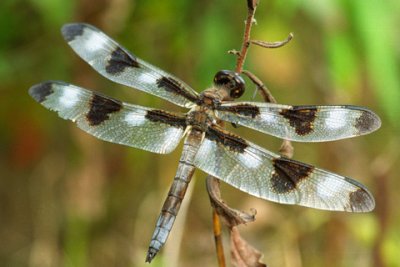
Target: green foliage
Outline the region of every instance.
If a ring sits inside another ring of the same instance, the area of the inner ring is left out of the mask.
[[[39,13],[38,15],[43,19],[43,23],[49,24],[49,29],[53,25],[57,25],[65,23],[65,21],[69,21],[73,14],[73,10],[75,6],[76,1],[46,0],[29,0],[32,6]]]
[[[397,36],[396,31],[396,23],[398,26],[398,20],[393,11],[394,5],[393,1],[365,1],[359,0],[357,1],[352,1],[353,18],[356,30],[363,45],[363,49],[366,60],[367,69],[375,94],[379,100],[385,114],[389,118],[391,123],[400,131],[400,126],[398,123],[398,114],[400,114],[400,107],[398,104],[400,97],[400,77],[399,54],[395,50],[398,45],[396,41]]]

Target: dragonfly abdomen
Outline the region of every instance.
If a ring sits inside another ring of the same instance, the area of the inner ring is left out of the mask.
[[[145,262],[151,262],[151,261],[165,243],[171,230],[185,194],[189,183],[193,175],[195,169],[193,162],[195,156],[197,152],[202,139],[203,132],[196,130],[192,130],[188,135],[184,143],[182,156],[179,161],[178,169],[163,206],[161,212],[157,221],[155,230],[152,237]]]

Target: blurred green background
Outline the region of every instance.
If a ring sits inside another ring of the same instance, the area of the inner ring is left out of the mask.
[[[81,21],[94,24],[138,56],[176,75],[200,91],[210,85],[214,74],[221,69],[234,69],[235,58],[225,51],[240,48],[246,10],[245,0],[193,1],[74,0],[1,0],[0,8],[0,266],[148,266],[143,262],[157,216],[177,167],[181,146],[170,155],[158,155],[99,141],[34,102],[27,93],[29,87],[44,80],[62,80],[105,93],[113,97],[136,104],[173,110],[180,109],[155,97],[107,81],[74,54],[60,35],[60,27],[66,22]],[[295,206],[280,205],[254,198],[228,186],[222,185],[223,196],[231,206],[243,210],[258,209],[256,222],[240,227],[243,236],[264,254],[264,261],[270,266],[400,266],[399,172],[395,170],[399,163],[400,125],[400,1],[354,0],[285,1],[261,0],[256,16],[258,23],[251,34],[254,39],[274,41],[283,39],[292,31],[296,37],[286,46],[277,50],[251,47],[245,67],[263,79],[279,102],[287,104],[350,104],[366,106],[380,115],[383,125],[379,131],[370,135],[353,139],[319,144],[295,144],[294,158],[356,179],[366,185],[376,197],[377,207],[372,213],[360,214],[321,211]],[[166,245],[151,266],[216,266],[211,221],[211,211],[204,181],[205,174],[198,170],[189,195]],[[278,151],[280,140],[241,127],[235,131],[272,151]],[[250,100],[255,90],[250,84],[243,99]]]

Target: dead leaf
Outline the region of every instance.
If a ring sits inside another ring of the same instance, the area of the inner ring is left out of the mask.
[[[232,264],[237,267],[267,267],[266,264],[260,262],[262,255],[258,250],[253,247],[246,241],[241,237],[237,227],[232,227],[231,232],[231,248]]]
[[[211,204],[224,223],[230,228],[241,224],[245,224],[251,222],[255,220],[256,210],[251,208],[251,213],[244,212],[231,208],[222,200],[220,192],[219,180],[209,175],[206,180],[207,190],[209,194]]]

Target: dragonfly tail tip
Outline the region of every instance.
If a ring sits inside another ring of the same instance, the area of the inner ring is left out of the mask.
[[[151,263],[152,259],[153,260],[156,255],[158,251],[155,249],[151,247],[150,247],[147,253],[146,260],[147,263]]]

